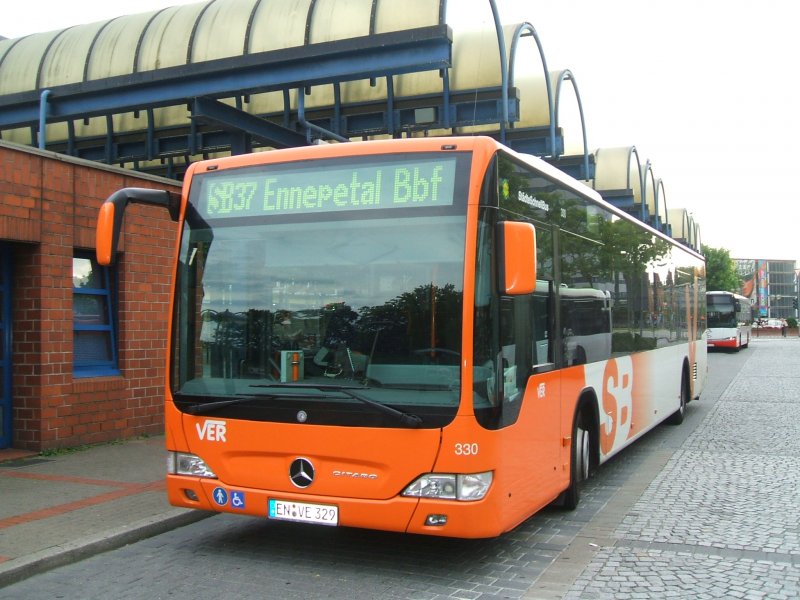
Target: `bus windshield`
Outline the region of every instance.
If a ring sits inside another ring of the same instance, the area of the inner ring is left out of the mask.
[[[731,295],[723,295],[709,294],[707,297],[707,317],[708,327],[713,328],[736,328],[738,323],[737,319],[736,302],[735,298]]]
[[[300,408],[318,423],[370,426],[398,426],[390,411],[373,410],[375,402],[414,416],[411,422],[432,427],[445,425],[456,413],[459,397],[467,175],[469,155],[449,154],[444,160],[433,154],[422,160],[408,155],[339,159],[312,163],[268,165],[194,175],[186,213],[179,259],[172,353],[172,392],[179,409],[247,419],[296,422]]]

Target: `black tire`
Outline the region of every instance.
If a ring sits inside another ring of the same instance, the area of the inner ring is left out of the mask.
[[[585,427],[582,415],[578,415],[573,428],[571,448],[570,481],[569,487],[562,493],[561,504],[565,509],[574,510],[579,504],[581,493],[581,488],[584,480],[588,479],[590,464],[590,433]]]
[[[667,418],[666,423],[670,425],[679,425],[684,422],[686,411],[686,407],[689,401],[689,388],[688,381],[685,371],[682,376],[680,399],[680,406],[674,413]]]
[[[583,347],[578,346],[576,350],[576,355],[574,360],[573,365],[583,365],[587,363],[586,353]]]

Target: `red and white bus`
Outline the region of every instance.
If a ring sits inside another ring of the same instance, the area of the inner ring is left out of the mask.
[[[732,349],[736,351],[749,345],[753,320],[753,308],[749,299],[745,297],[734,293],[722,291],[709,291],[706,295],[708,330],[707,343],[709,348],[719,348]]]
[[[125,205],[132,201],[167,206],[178,223],[165,408],[169,501],[177,506],[301,522],[458,537],[492,537],[507,531],[556,499],[571,509],[579,502],[581,484],[599,465],[663,421],[682,422],[687,403],[701,393],[706,375],[704,257],[608,205],[593,191],[543,161],[516,153],[487,137],[385,140],[297,148],[197,162],[187,172],[181,198],[153,190],[121,190],[104,202],[98,223],[98,261],[113,262]]]

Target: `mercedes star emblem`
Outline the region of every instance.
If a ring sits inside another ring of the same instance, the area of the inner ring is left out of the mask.
[[[295,486],[299,488],[305,488],[312,484],[314,479],[314,468],[312,464],[308,459],[302,458],[296,458],[291,464],[289,471],[290,479]]]

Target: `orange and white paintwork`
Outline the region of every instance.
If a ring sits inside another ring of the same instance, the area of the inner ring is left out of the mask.
[[[557,498],[570,485],[571,439],[578,401],[588,396],[596,399],[601,463],[680,409],[682,376],[688,364],[692,399],[702,391],[706,370],[705,357],[706,339],[698,339],[697,314],[685,314],[690,330],[686,343],[532,375],[528,380],[518,422],[500,430],[483,429],[474,418],[471,385],[462,385],[459,411],[451,423],[438,429],[344,427],[291,423],[275,423],[193,416],[176,409],[167,385],[165,414],[167,450],[197,454],[211,467],[218,479],[167,475],[168,496],[172,504],[191,508],[267,517],[269,499],[338,506],[338,525],[467,538],[495,536],[509,530]],[[474,290],[475,247],[478,197],[485,170],[498,145],[488,138],[459,138],[450,142],[474,153],[467,214],[461,382],[473,382],[472,318]],[[472,502],[406,497],[400,493],[422,473],[475,473],[492,471],[492,485],[485,498]],[[360,144],[340,144],[312,149],[317,157],[396,152],[391,141]],[[308,459],[317,473],[313,487],[302,490],[293,485],[286,474],[297,457]],[[307,159],[307,148],[260,154],[259,163]],[[441,139],[404,140],[404,151],[431,151],[441,147]],[[212,497],[218,487],[246,501],[219,503]],[[225,168],[253,164],[253,157],[239,156],[226,160]],[[186,176],[182,214],[193,174],[205,166],[196,162]],[[536,164],[552,178],[567,182],[569,178],[550,166]],[[447,514],[446,525],[425,525],[429,515]]]
[[[169,499],[173,505],[266,517],[268,498],[339,506],[339,525],[459,537],[489,537],[508,531],[555,499],[569,484],[570,440],[575,404],[581,393],[591,389],[597,397],[600,420],[601,461],[608,459],[676,411],[680,401],[680,380],[675,375],[685,357],[679,348],[666,348],[530,377],[524,407],[516,425],[493,432],[478,426],[466,401],[453,422],[442,429],[395,429],[345,428],[213,419],[183,414],[167,403],[167,448],[198,454],[215,469],[218,481],[171,475],[167,479]],[[469,503],[401,497],[399,493],[422,472],[463,473],[494,471],[493,487],[483,500]],[[313,493],[301,492],[286,477],[290,464],[298,455],[310,459],[317,472]],[[244,507],[220,506],[213,501],[212,492],[218,487],[245,492],[247,503]],[[204,440],[201,435],[208,422],[221,425],[224,435]],[[424,525],[428,514],[447,514],[448,524],[438,527]],[[190,501],[185,490],[194,490],[198,500]],[[698,365],[698,373],[705,374],[705,368]],[[703,340],[690,343],[706,345]]]

